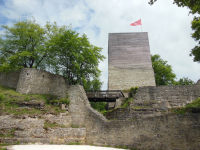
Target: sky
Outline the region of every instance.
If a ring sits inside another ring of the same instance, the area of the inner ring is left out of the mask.
[[[173,71],[176,75],[178,81],[180,78],[187,77],[196,82],[200,79],[200,64],[196,62],[193,62],[193,57],[189,56],[191,49],[198,44],[195,40],[191,38],[192,29],[191,28],[191,22],[194,16],[188,13],[190,9],[179,7],[173,3],[173,0],[158,0],[152,7],[148,3],[149,0],[0,0],[0,25],[6,25],[11,26],[14,21],[21,21],[27,19],[31,20],[33,15],[36,20],[36,22],[42,26],[48,21],[52,23],[56,21],[59,26],[72,24],[72,29],[75,30],[81,34],[86,34],[91,44],[102,48],[102,55],[106,56],[105,60],[99,64],[99,68],[102,72],[101,79],[104,82],[101,90],[107,90],[108,74],[108,33],[133,32],[148,32],[151,55],[159,54],[163,60],[167,61],[172,67]],[[130,24],[140,19],[142,20],[142,26],[130,26]],[[3,28],[0,26],[0,34],[3,34]]]

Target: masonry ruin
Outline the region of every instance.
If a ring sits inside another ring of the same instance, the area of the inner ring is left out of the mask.
[[[21,93],[22,94],[49,94],[61,97],[66,97],[66,94],[69,86],[65,78],[60,75],[58,75],[52,74],[44,70],[35,69],[29,68],[24,68],[20,71],[9,73],[0,73],[0,84],[8,87],[15,88],[17,92]]]
[[[24,115],[16,117],[11,114],[5,115],[0,115],[0,134],[5,136],[8,132],[13,131],[13,137],[0,136],[0,143],[7,143],[12,144],[18,142],[22,144],[28,143],[61,144],[65,144],[74,143],[98,145],[103,146],[107,145],[112,146],[125,146],[145,150],[175,149],[178,150],[198,150],[200,146],[200,117],[199,112],[189,113],[182,115],[170,112],[170,109],[184,106],[200,97],[200,79],[195,85],[171,86],[163,86],[155,87],[155,81],[152,67],[147,33],[109,33],[109,82],[108,86],[109,90],[115,90],[128,89],[131,87],[140,86],[133,100],[128,108],[118,108],[104,116],[91,107],[87,96],[82,86],[78,85],[69,86],[67,82],[62,76],[53,74],[43,70],[25,68],[20,71],[9,73],[0,73],[0,85],[2,85],[16,89],[16,91],[22,94],[48,94],[55,95],[59,97],[66,97],[67,93],[70,103],[66,112],[56,115],[48,113],[41,116]],[[56,123],[60,127],[44,129],[44,125],[47,120],[52,123]]]
[[[10,143],[20,142],[21,144],[26,143],[42,143],[67,144],[73,142],[78,142],[81,144],[105,145],[116,146],[125,146],[143,150],[146,149],[154,150],[167,149],[188,150],[189,149],[198,150],[200,146],[199,142],[200,132],[200,117],[199,113],[188,113],[184,115],[179,115],[171,113],[162,113],[161,111],[171,108],[182,106],[193,101],[200,96],[200,79],[195,85],[181,86],[166,86],[156,87],[154,86],[140,87],[131,106],[125,109],[116,109],[115,113],[112,113],[109,120],[91,107],[83,87],[79,85],[68,86],[65,81],[61,76],[51,74],[45,71],[34,69],[22,69],[21,72],[16,72],[9,75],[4,74],[0,74],[0,84],[10,87],[16,88],[21,87],[17,90],[24,92],[25,94],[32,94],[40,91],[34,90],[34,86],[46,88],[49,87],[49,90],[42,90],[43,94],[61,95],[68,93],[70,102],[69,109],[69,113],[61,113],[60,115],[56,116],[52,114],[46,114],[41,117],[25,115],[26,116],[16,117],[9,115],[0,116],[0,130],[2,135],[14,130],[13,137],[0,137],[0,143]],[[43,127],[46,120],[60,125],[64,125],[66,127],[50,128],[47,130]],[[132,107],[142,106],[141,105],[149,106],[141,109],[133,110]],[[57,89],[62,91],[62,94],[55,93]],[[71,127],[71,125],[78,126],[78,128]],[[27,78],[27,73],[32,76],[28,77]],[[54,86],[62,87],[58,89]],[[26,89],[28,87],[29,88],[28,93]],[[55,91],[53,92],[52,88],[55,88]],[[46,76],[46,81],[43,81]]]

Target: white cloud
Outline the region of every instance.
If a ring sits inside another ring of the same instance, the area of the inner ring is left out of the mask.
[[[137,1],[129,0],[58,0],[60,1],[52,0],[13,0],[9,1],[3,1],[6,3],[0,11],[0,14],[11,20],[16,20],[28,18],[34,16],[37,22],[43,25],[48,21],[52,22],[56,21],[60,25],[67,25],[72,24],[73,28],[76,28],[78,32],[86,34],[92,44],[103,48],[102,54],[107,57],[108,39],[108,33],[121,32],[141,32],[141,26],[131,27],[129,24],[142,18],[142,29],[144,32],[148,32],[150,45],[151,54],[160,54],[162,59],[166,60],[172,67],[178,79],[184,77],[188,77],[196,82],[200,77],[200,64],[193,62],[192,57],[189,57],[190,50],[196,45],[196,42],[192,39],[190,34],[192,33],[191,27],[192,15],[188,15],[190,9],[184,8],[180,8],[172,4],[173,0],[164,1],[160,0],[152,6],[148,5],[148,0],[141,0]],[[105,61],[100,63],[99,68],[103,71],[101,79],[104,81],[103,89],[107,89],[108,64],[107,59]]]

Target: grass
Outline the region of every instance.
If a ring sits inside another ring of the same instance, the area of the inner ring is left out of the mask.
[[[48,120],[45,120],[43,128],[46,130],[48,130],[48,128],[59,128],[57,127],[62,128],[68,127],[64,125],[60,125],[56,123],[57,122],[52,123]]]
[[[81,143],[77,142],[71,142],[66,145],[81,145]]]
[[[57,99],[57,97],[52,95],[43,94],[43,95],[36,94],[32,94],[28,95],[17,93],[14,88],[10,88],[0,85],[0,115],[13,114],[16,116],[27,114],[32,116],[33,115],[39,115],[48,113],[52,114],[57,115],[60,113],[64,113],[65,111],[60,109],[59,104],[62,103],[69,105],[69,100],[66,98]],[[45,108],[42,110],[32,107],[27,107],[25,108],[21,107],[20,103],[26,102],[27,103],[33,102],[34,103],[33,101],[36,101],[36,103],[45,103]],[[57,103],[57,106],[53,104]]]
[[[18,142],[12,144],[4,143],[0,143],[0,150],[7,150],[7,148],[5,148],[6,146],[15,145],[19,145],[20,144],[19,140]]]
[[[171,111],[177,114],[185,114],[186,112],[199,113],[200,113],[200,98],[197,99],[191,103],[188,104],[184,107],[179,108],[175,108],[171,109]]]
[[[132,97],[128,99],[127,99],[122,103],[121,108],[125,108],[129,106],[130,106],[130,102],[134,99]]]
[[[74,128],[80,128],[78,127],[80,126],[76,125],[71,124],[71,127]]]
[[[9,146],[10,144],[1,143],[0,146],[0,150],[6,150],[8,149],[4,147],[6,146]]]
[[[0,137],[13,137],[15,130],[16,129],[11,129],[13,130],[10,130],[4,134],[0,134]]]

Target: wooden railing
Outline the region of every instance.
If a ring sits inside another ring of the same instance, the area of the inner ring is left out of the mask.
[[[106,90],[102,91],[104,90],[100,91],[87,91],[86,93],[89,101],[92,102],[114,102],[121,97],[125,97],[124,96],[121,90],[110,90],[104,91]]]

